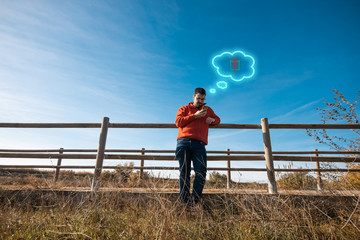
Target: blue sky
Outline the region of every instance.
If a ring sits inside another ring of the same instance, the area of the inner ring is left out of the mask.
[[[268,117],[270,123],[320,123],[320,117],[314,107],[323,107],[322,99],[332,100],[332,87],[339,90],[350,99],[354,99],[359,89],[360,45],[360,5],[358,1],[152,1],[103,1],[88,0],[70,1],[0,0],[0,122],[100,122],[103,116],[109,116],[112,123],[173,123],[178,108],[192,101],[193,90],[197,87],[213,88],[219,79],[211,64],[212,57],[224,51],[242,50],[255,58],[256,62],[254,76],[241,82],[228,81],[228,88],[224,90],[218,89],[216,94],[207,96],[207,102],[220,117],[223,123],[260,123],[261,118]],[[97,148],[99,129],[0,129],[0,148]],[[175,149],[177,130],[154,130],[110,129],[107,147],[137,149],[144,147],[150,149]],[[210,130],[208,150],[263,150],[262,138],[260,130]],[[326,146],[317,144],[301,130],[271,130],[273,150],[311,150],[315,148],[329,150]],[[243,173],[241,180],[265,180],[265,174],[253,173]],[[239,167],[264,167],[265,163],[235,163]],[[1,163],[17,161],[2,159]],[[210,165],[225,166],[223,162]]]

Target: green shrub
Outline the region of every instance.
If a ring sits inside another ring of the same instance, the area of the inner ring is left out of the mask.
[[[305,172],[295,172],[293,173],[288,173],[280,175],[280,177],[277,181],[279,188],[291,190],[307,190],[316,189],[316,181],[315,177],[312,176]]]

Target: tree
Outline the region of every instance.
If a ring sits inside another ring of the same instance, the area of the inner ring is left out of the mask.
[[[328,102],[324,100],[325,108],[315,108],[320,112],[321,118],[322,123],[327,124],[332,123],[336,123],[359,124],[358,117],[358,101],[360,97],[360,92],[359,90],[358,95],[354,102],[348,101],[343,94],[341,94],[337,89],[332,89],[334,96],[334,102]],[[332,149],[339,151],[360,151],[360,133],[359,129],[350,129],[354,132],[353,137],[342,137],[334,135],[330,136],[328,130],[326,129],[317,130],[313,129],[307,129],[307,134],[312,137],[318,142],[327,145]]]
[[[360,98],[360,90],[356,99],[352,102],[346,99],[344,95],[335,89],[332,89],[334,96],[334,102],[328,102],[324,100],[325,108],[316,108],[320,113],[322,123],[326,124],[333,123],[359,124],[358,115],[358,101]],[[351,129],[352,135],[339,136],[335,135],[330,135],[328,130],[324,129],[321,130],[307,129],[307,134],[312,137],[318,142],[324,144],[337,151],[360,151],[360,129]],[[352,186],[356,188],[360,188],[360,172],[349,172],[339,178],[346,186]],[[332,174],[328,173],[324,175],[330,180],[338,179],[339,174]],[[359,169],[360,165],[354,164],[347,164],[348,169]],[[335,167],[334,163],[323,163],[322,167],[331,168]]]

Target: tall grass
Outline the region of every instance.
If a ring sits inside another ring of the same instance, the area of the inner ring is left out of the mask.
[[[93,173],[89,172],[77,172],[66,170],[61,170],[57,183],[53,182],[54,175],[54,171],[49,171],[29,169],[0,169],[0,182],[3,187],[12,188],[19,188],[42,189],[46,188],[50,189],[73,188],[90,188],[93,176]],[[158,188],[177,189],[179,185],[178,179],[164,178],[144,171],[142,179],[139,178],[139,172],[132,172],[132,170],[123,170],[121,169],[117,171],[103,171],[101,175],[101,186],[105,188],[132,188],[136,187],[145,188]],[[210,177],[205,186],[206,189],[222,189],[226,188],[227,184],[225,175],[219,176],[210,172]],[[233,188],[242,189],[258,189],[267,190],[267,184],[255,183],[241,183],[232,181],[231,185]]]
[[[349,197],[343,197],[333,194],[322,197],[313,196],[251,194],[205,194],[202,202],[194,206],[188,206],[178,202],[178,193],[170,194],[159,193],[166,188],[177,187],[177,180],[161,179],[147,175],[141,180],[135,175],[117,174],[113,172],[105,172],[102,177],[102,186],[109,187],[148,187],[154,190],[145,194],[114,191],[105,191],[95,194],[84,191],[60,191],[63,187],[74,186],[89,188],[92,174],[88,173],[74,173],[70,171],[63,171],[58,183],[53,183],[52,174],[44,172],[35,172],[40,176],[33,176],[34,172],[28,174],[12,172],[1,174],[0,203],[0,239],[359,239],[360,233],[360,210],[359,196]],[[4,190],[4,185],[18,187],[21,191]],[[215,183],[214,187],[222,187]]]
[[[177,194],[161,194],[157,193],[135,194],[116,192],[101,192],[97,194],[85,193],[72,193],[46,192],[33,190],[28,192],[16,193],[2,192],[0,198],[1,202],[0,213],[0,239],[7,239],[177,239],[358,239],[360,219],[359,209],[355,208],[358,198],[340,198],[335,196],[326,198],[290,196],[251,195],[247,194],[238,195],[227,194],[205,195],[202,203],[194,206],[186,206],[177,201]]]

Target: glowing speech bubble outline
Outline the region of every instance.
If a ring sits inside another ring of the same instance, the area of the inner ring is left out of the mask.
[[[216,83],[217,87],[221,89],[226,89],[228,86],[227,82],[223,81],[220,81]]]
[[[216,69],[218,74],[223,77],[229,77],[234,81],[239,82],[245,79],[246,78],[251,78],[255,73],[255,69],[254,67],[255,63],[255,59],[250,55],[248,55],[243,52],[238,50],[239,51],[235,51],[232,53],[227,51],[222,53],[223,54],[217,55],[212,59],[212,64],[215,69]],[[214,62],[216,58],[221,57],[225,54],[230,54],[228,55],[232,56],[237,53],[238,53],[242,54],[245,57],[249,57],[252,61],[252,65],[250,66],[252,70],[252,74],[249,76],[244,76],[240,79],[237,79],[233,78],[231,74],[229,75],[225,75],[220,73],[219,69],[221,68],[217,66],[216,66]]]

